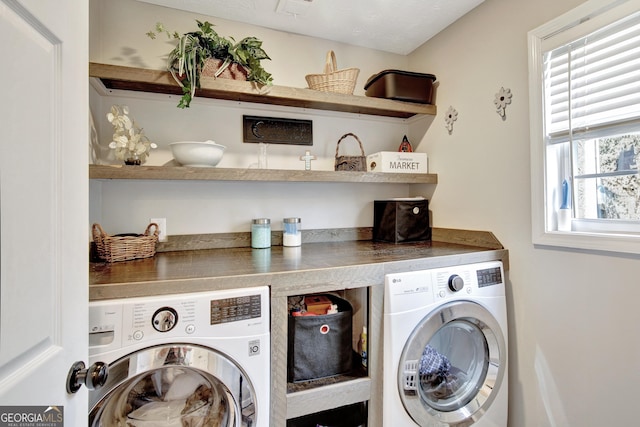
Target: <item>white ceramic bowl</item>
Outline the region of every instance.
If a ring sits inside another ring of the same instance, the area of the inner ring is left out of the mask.
[[[170,145],[175,160],[182,166],[197,167],[215,167],[221,160],[226,147],[211,141],[197,142],[199,141],[181,141],[172,143]]]

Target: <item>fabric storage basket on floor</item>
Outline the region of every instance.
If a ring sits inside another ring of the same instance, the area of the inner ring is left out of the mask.
[[[289,316],[288,323],[288,381],[296,382],[327,377],[338,375],[350,371],[352,366],[352,305],[347,301],[333,295],[327,295],[338,308],[338,313],[312,316]]]
[[[367,407],[365,403],[358,403],[305,416],[287,421],[287,427],[365,427],[367,424]]]

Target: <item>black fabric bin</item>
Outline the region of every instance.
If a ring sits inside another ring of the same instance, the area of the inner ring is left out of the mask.
[[[326,295],[332,302],[338,306],[338,313],[312,316],[289,316],[288,323],[288,381],[297,382],[333,376],[348,372],[352,367],[352,306],[348,301],[333,295]]]
[[[287,421],[287,427],[365,427],[367,424],[367,407],[365,403],[359,403],[334,409],[293,419]]]
[[[427,199],[406,200],[390,200],[374,201],[374,211],[373,240],[396,243],[418,241],[431,241],[431,229],[429,221],[428,203]]]

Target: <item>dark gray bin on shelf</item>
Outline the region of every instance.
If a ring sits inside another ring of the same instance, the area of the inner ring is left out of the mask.
[[[402,101],[429,104],[433,104],[434,83],[436,79],[435,75],[399,70],[384,70],[368,79],[364,87],[366,96],[371,97],[384,98]]]
[[[412,200],[409,199],[405,200],[374,200],[373,240],[396,243],[422,241],[431,241],[431,228],[429,220],[428,199],[418,199]]]
[[[334,314],[295,317],[290,315],[288,321],[288,381],[295,382],[324,378],[349,372],[352,367],[353,352],[352,347],[352,306],[348,301],[333,295],[327,295],[338,308],[339,312]]]

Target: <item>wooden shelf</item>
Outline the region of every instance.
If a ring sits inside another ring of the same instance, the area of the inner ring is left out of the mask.
[[[287,394],[286,398],[287,404],[287,419],[295,418],[351,404],[369,401],[371,397],[371,380],[368,378],[360,378],[351,381],[326,385],[316,388],[298,392]]]
[[[196,96],[201,97],[304,108],[401,118],[407,118],[417,115],[436,115],[437,109],[435,105],[404,102],[377,98],[331,93],[302,88],[296,88],[280,86],[259,86],[251,82],[203,77],[201,81],[202,88],[196,91]],[[155,70],[96,63],[89,63],[89,76],[100,79],[103,85],[108,89],[116,89],[169,94],[182,95],[182,90],[168,71]]]
[[[199,180],[222,181],[261,181],[284,182],[336,182],[367,183],[414,184],[437,184],[437,174],[411,174],[367,172],[284,170],[266,169],[214,168],[181,167],[171,166],[137,166],[115,165],[89,165],[89,179],[124,179],[147,180]]]

